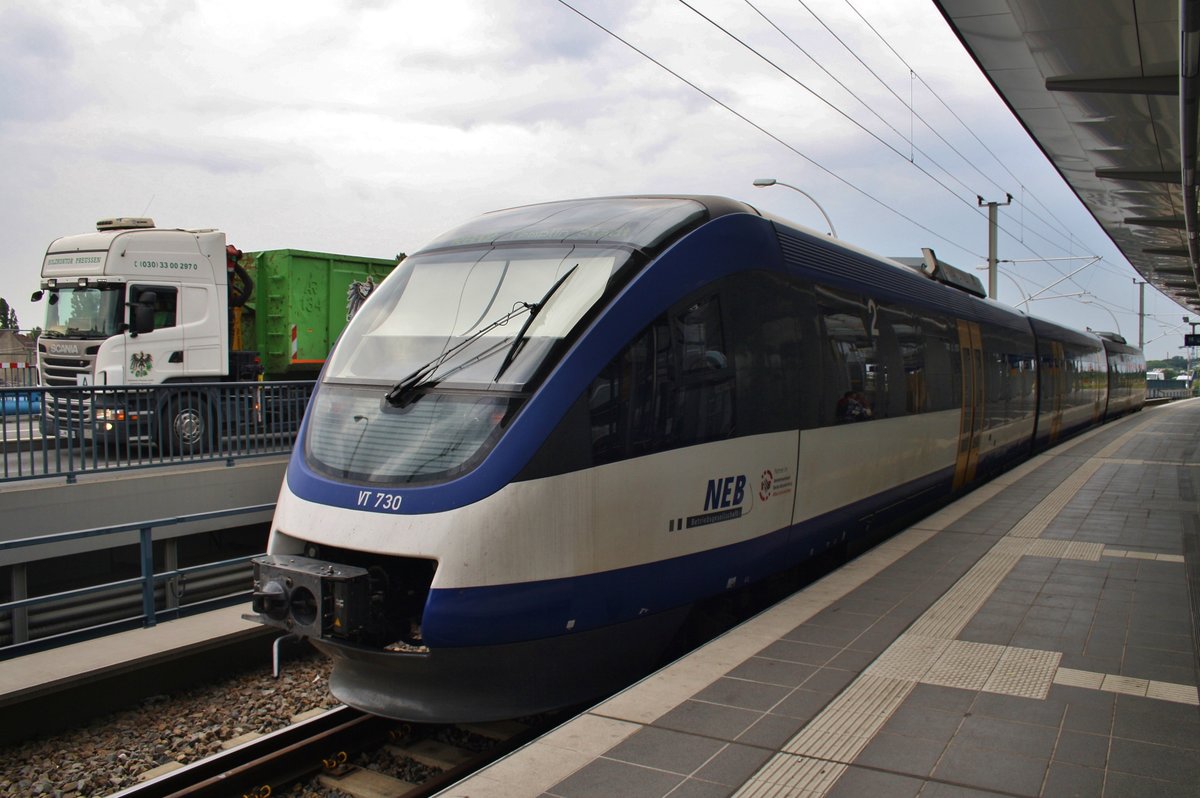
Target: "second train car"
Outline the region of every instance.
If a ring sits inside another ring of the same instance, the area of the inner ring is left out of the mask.
[[[438,238],[398,267],[363,305],[332,353],[315,391],[282,487],[266,555],[256,560],[254,608],[262,621],[306,637],[333,660],[331,691],[343,702],[380,715],[421,722],[505,718],[575,704],[627,682],[654,664],[695,602],[751,583],[931,507],[1067,436],[1142,405],[1145,364],[1132,346],[1030,317],[982,298],[977,281],[956,279],[933,257],[925,268],[884,259],[722,197],[636,196],[554,202],[489,213]]]

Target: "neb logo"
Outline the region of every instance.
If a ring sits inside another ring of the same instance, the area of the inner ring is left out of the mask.
[[[743,502],[747,478],[744,474],[708,480],[704,511],[723,509],[739,505]]]

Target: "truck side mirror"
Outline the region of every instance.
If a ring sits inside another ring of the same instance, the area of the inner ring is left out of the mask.
[[[154,318],[157,295],[152,291],[143,291],[139,295],[137,300],[131,304],[132,311],[130,329],[131,335],[135,335],[152,332],[154,328]]]
[[[44,294],[43,290],[36,290],[31,296],[30,302],[38,302],[43,298]]]

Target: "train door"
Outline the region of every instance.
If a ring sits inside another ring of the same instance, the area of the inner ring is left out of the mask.
[[[974,480],[978,461],[980,443],[984,420],[984,374],[982,344],[979,323],[958,320],[960,351],[962,363],[962,412],[953,487],[957,489]]]
[[[1052,400],[1050,404],[1051,419],[1050,424],[1049,445],[1056,444],[1061,434],[1063,423],[1063,405],[1067,389],[1066,378],[1066,359],[1064,347],[1060,341],[1050,342],[1052,359],[1048,374],[1051,385],[1051,392]]]

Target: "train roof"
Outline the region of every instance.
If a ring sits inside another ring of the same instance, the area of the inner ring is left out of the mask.
[[[1021,328],[1027,317],[1039,334],[1067,342],[1099,348],[1100,338],[1095,333],[1075,330],[987,300],[979,279],[936,258],[930,249],[924,258],[884,257],[765,212],[747,203],[721,196],[684,194],[671,195],[645,194],[568,199],[513,207],[487,212],[431,240],[419,253],[502,244],[581,243],[630,247],[650,255],[687,232],[711,220],[736,213],[760,217],[775,226],[785,250],[794,249],[813,271],[825,273],[834,282],[864,280],[914,299],[952,308],[963,316]],[[804,257],[801,250],[815,255],[814,247],[840,250],[846,256],[835,265],[822,256]],[[934,293],[934,283],[957,289],[949,294]]]
[[[510,242],[579,242],[625,245],[650,252],[689,229],[714,218],[735,213],[761,214],[750,205],[723,197],[704,195],[632,195],[565,200],[514,207],[488,212],[438,237],[422,248],[423,252],[469,246],[492,245]]]
[[[1081,331],[1041,317],[1030,315],[1029,319],[1035,334],[1044,339],[1085,346],[1095,349],[1101,349],[1103,340],[1100,336],[1091,331]]]

